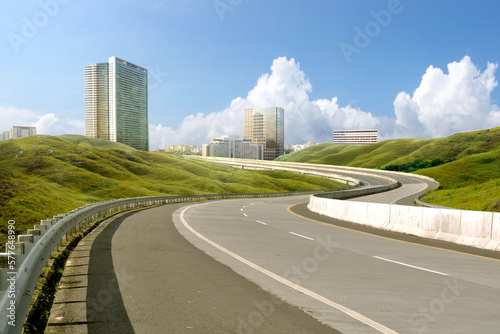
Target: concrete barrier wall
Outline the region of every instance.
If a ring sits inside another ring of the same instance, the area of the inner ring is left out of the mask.
[[[460,210],[406,206],[391,204],[384,204],[346,201],[339,199],[326,198],[322,196],[311,195],[308,207],[313,212],[334,218],[387,230],[440,240],[486,249],[500,251],[500,213]]]

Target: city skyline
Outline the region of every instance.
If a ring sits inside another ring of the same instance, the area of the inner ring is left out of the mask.
[[[226,6],[216,6],[220,1],[177,0],[142,2],[136,0],[121,2],[41,0],[30,3],[4,2],[0,6],[3,13],[8,13],[0,23],[2,53],[0,65],[4,79],[0,84],[0,120],[6,129],[19,124],[36,126],[39,134],[85,133],[82,64],[97,62],[113,53],[146,67],[149,74],[149,115],[150,149],[184,143],[201,145],[223,133],[242,133],[240,109],[277,104],[286,108],[287,144],[330,141],[332,129],[344,130],[378,128],[381,140],[406,137],[429,138],[443,137],[455,133],[500,126],[499,91],[496,77],[500,56],[500,45],[495,43],[500,24],[495,15],[500,11],[500,3],[490,0],[445,2],[397,0],[343,2],[339,1],[258,1],[224,2]],[[273,22],[272,26],[255,25],[256,20]]]

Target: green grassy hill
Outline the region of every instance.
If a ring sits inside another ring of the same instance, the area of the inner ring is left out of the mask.
[[[37,136],[0,142],[0,230],[0,244],[5,242],[7,220],[15,220],[18,234],[42,220],[86,204],[119,198],[146,196],[202,194],[215,193],[249,193],[333,189],[344,185],[322,178],[277,171],[255,171],[243,170],[195,159],[184,158],[151,152],[138,151],[125,145],[74,135],[67,135],[59,137]]]
[[[432,192],[422,200],[437,204],[461,209],[485,211],[500,211],[500,128],[491,129],[457,134],[449,137],[433,139],[408,139],[388,140],[373,145],[361,146],[336,145],[332,143],[321,144],[280,158],[277,160],[371,168],[383,168],[390,165],[399,165],[417,160],[430,161],[437,159],[444,161],[455,160],[436,167],[420,169],[414,173],[430,176],[440,182],[441,188]]]

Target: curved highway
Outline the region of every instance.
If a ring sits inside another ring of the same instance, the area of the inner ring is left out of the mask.
[[[194,245],[275,295],[304,310],[322,322],[344,333],[498,333],[500,322],[498,315],[500,295],[500,261],[385,238],[321,223],[295,215],[288,209],[307,200],[307,196],[290,198],[251,200],[234,200],[193,205],[178,210],[174,215],[175,226]],[[390,175],[402,183],[402,187],[389,192],[353,199],[357,201],[367,201],[383,203],[413,204],[415,195],[436,184],[408,175]],[[351,175],[361,180],[365,186],[383,185],[387,181],[377,178],[380,174],[376,172],[372,175]]]
[[[271,293],[304,310],[322,322],[343,333],[498,333],[500,322],[498,315],[500,295],[500,263],[495,260],[393,240],[307,220],[290,213],[287,209],[300,201],[307,201],[307,197],[257,200],[233,200],[192,205],[178,210],[174,215],[174,222],[181,233],[197,247]]]
[[[70,326],[83,325],[91,333],[278,333],[498,333],[500,322],[498,315],[500,295],[500,264],[498,260],[400,241],[326,223],[334,220],[313,215],[314,219],[304,217],[307,212],[293,213],[308,200],[308,196],[228,200],[189,204],[168,205],[126,214],[120,218],[112,219],[91,245],[84,243],[91,251],[85,282],[87,321],[72,320],[65,316],[56,317]],[[402,186],[389,192],[353,199],[386,203],[412,203],[415,194],[434,184],[410,175],[396,175]],[[64,292],[67,303],[59,303],[60,311],[70,315],[70,308],[77,305],[82,293],[73,285]],[[387,184],[377,175],[353,175],[346,171],[335,171],[361,180],[366,187]],[[63,327],[60,322],[48,327],[55,333]]]
[[[340,179],[349,180],[348,184],[360,183],[361,188],[367,188],[390,184],[395,181],[401,182],[402,188],[387,192],[382,195],[378,195],[359,197],[355,200],[360,201],[407,205],[414,205],[416,197],[429,189],[437,188],[438,184],[430,178],[410,174],[368,169],[350,167],[287,162],[259,161],[244,159],[208,158],[209,161],[225,164],[241,168],[275,169],[290,170],[314,175],[315,173],[335,179]]]

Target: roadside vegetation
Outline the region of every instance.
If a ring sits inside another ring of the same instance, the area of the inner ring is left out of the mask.
[[[56,137],[39,135],[31,137],[0,142],[0,222],[0,246],[2,250],[6,240],[7,220],[16,220],[16,234],[24,233],[42,220],[87,204],[121,198],[146,196],[208,194],[215,193],[258,193],[332,189],[346,186],[331,180],[282,171],[256,171],[244,170],[196,159],[135,150],[125,145],[81,136],[71,135]]]
[[[456,134],[449,137],[433,139],[400,139],[383,141],[373,145],[361,146],[336,145],[332,143],[322,144],[276,159],[282,161],[301,162],[404,171],[429,176],[441,183],[439,188],[431,191],[422,200],[431,203],[466,210],[489,211],[500,212],[500,127],[491,129]]]
[[[430,161],[425,161],[421,159],[417,159],[411,162],[396,165],[396,164],[386,166],[381,169],[385,170],[410,173],[411,173],[416,171],[422,169],[439,166],[449,162],[455,161],[457,159],[454,157],[446,161],[439,158],[435,158]]]

